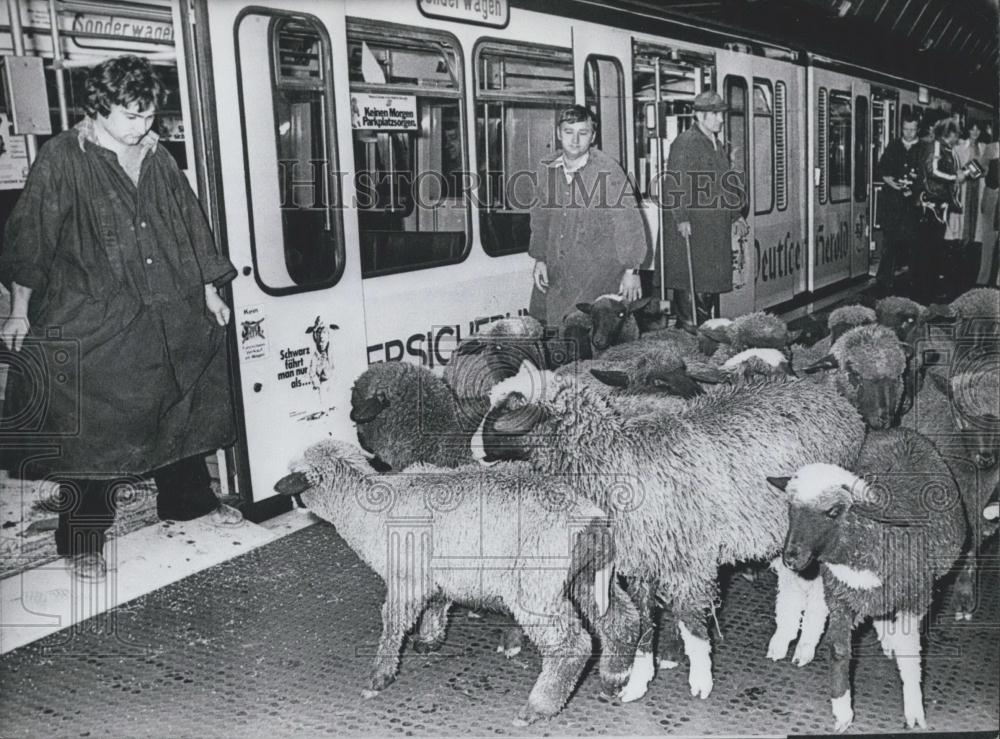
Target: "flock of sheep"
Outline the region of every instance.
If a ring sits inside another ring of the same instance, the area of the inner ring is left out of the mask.
[[[672,328],[640,334],[634,315],[643,301],[627,305],[614,295],[581,305],[555,336],[528,317],[499,320],[459,345],[441,378],[418,365],[374,364],[354,383],[351,412],[361,448],[331,439],[310,448],[275,487],[332,523],[351,548],[386,581],[382,636],[365,697],[372,697],[394,680],[405,634],[417,651],[440,647],[452,602],[509,612],[542,654],[542,670],[515,723],[521,726],[562,710],[592,653],[591,632],[600,645],[599,671],[604,691],[628,701],[642,697],[655,673],[654,645],[662,667],[676,667],[680,645],[689,660],[690,694],[707,699],[713,686],[708,617],[719,601],[719,565],[766,560],[778,574],[774,630],[766,656],[782,660],[797,637],[794,664],[810,663],[823,632],[831,655],[831,703],[837,732],[853,722],[849,674],[852,627],[871,617],[885,653],[898,661],[907,727],[926,726],[920,686],[920,626],[939,578],[954,570],[956,619],[972,618],[976,559],[984,538],[995,531],[1000,423],[1000,291],[975,288],[948,305],[923,306],[891,296],[871,308],[853,304],[829,314],[829,336],[807,347],[779,318],[763,313],[705,323],[696,336]],[[513,629],[500,648],[512,653],[520,633]]]

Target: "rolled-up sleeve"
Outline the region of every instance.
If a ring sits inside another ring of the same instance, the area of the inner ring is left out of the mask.
[[[43,147],[29,174],[25,187],[17,201],[6,224],[4,240],[0,250],[0,280],[9,290],[13,282],[38,292],[44,290],[48,283],[50,270],[58,242],[57,238],[66,213],[71,205],[69,199],[71,195],[63,185],[62,169],[56,165],[50,153]]]

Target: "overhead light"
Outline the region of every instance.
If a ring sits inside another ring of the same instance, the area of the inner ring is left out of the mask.
[[[852,0],[840,0],[836,6],[836,10],[839,17],[845,17],[852,8]]]

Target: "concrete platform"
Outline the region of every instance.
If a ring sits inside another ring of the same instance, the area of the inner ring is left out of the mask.
[[[518,730],[510,725],[541,667],[538,653],[530,646],[510,661],[495,651],[498,629],[511,622],[499,613],[472,620],[464,609],[453,609],[443,652],[423,656],[405,647],[397,681],[373,701],[360,695],[379,633],[384,586],[327,524],[315,524],[245,553],[0,657],[0,711],[4,736],[280,736],[478,736],[824,734],[831,731],[826,650],[821,643],[815,662],[802,668],[764,657],[772,622],[775,577],[766,571],[753,583],[730,577],[718,621],[723,637],[714,632],[715,689],[706,701],[689,697],[685,666],[657,674],[645,699],[622,706],[601,697],[593,670],[585,676],[564,711],[552,720]],[[980,602],[974,621],[955,623],[945,607],[927,621],[924,660],[924,694],[928,725],[933,732],[996,731],[1000,722],[1000,585],[995,541],[979,583]],[[870,627],[856,635],[853,677],[856,719],[850,733],[895,732],[903,728],[901,689],[895,663],[883,656]],[[947,590],[938,601],[948,604]]]

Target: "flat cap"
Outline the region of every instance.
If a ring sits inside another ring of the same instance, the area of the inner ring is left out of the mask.
[[[723,112],[728,110],[728,105],[719,94],[713,91],[705,91],[696,96],[693,102],[693,111],[700,111]]]

